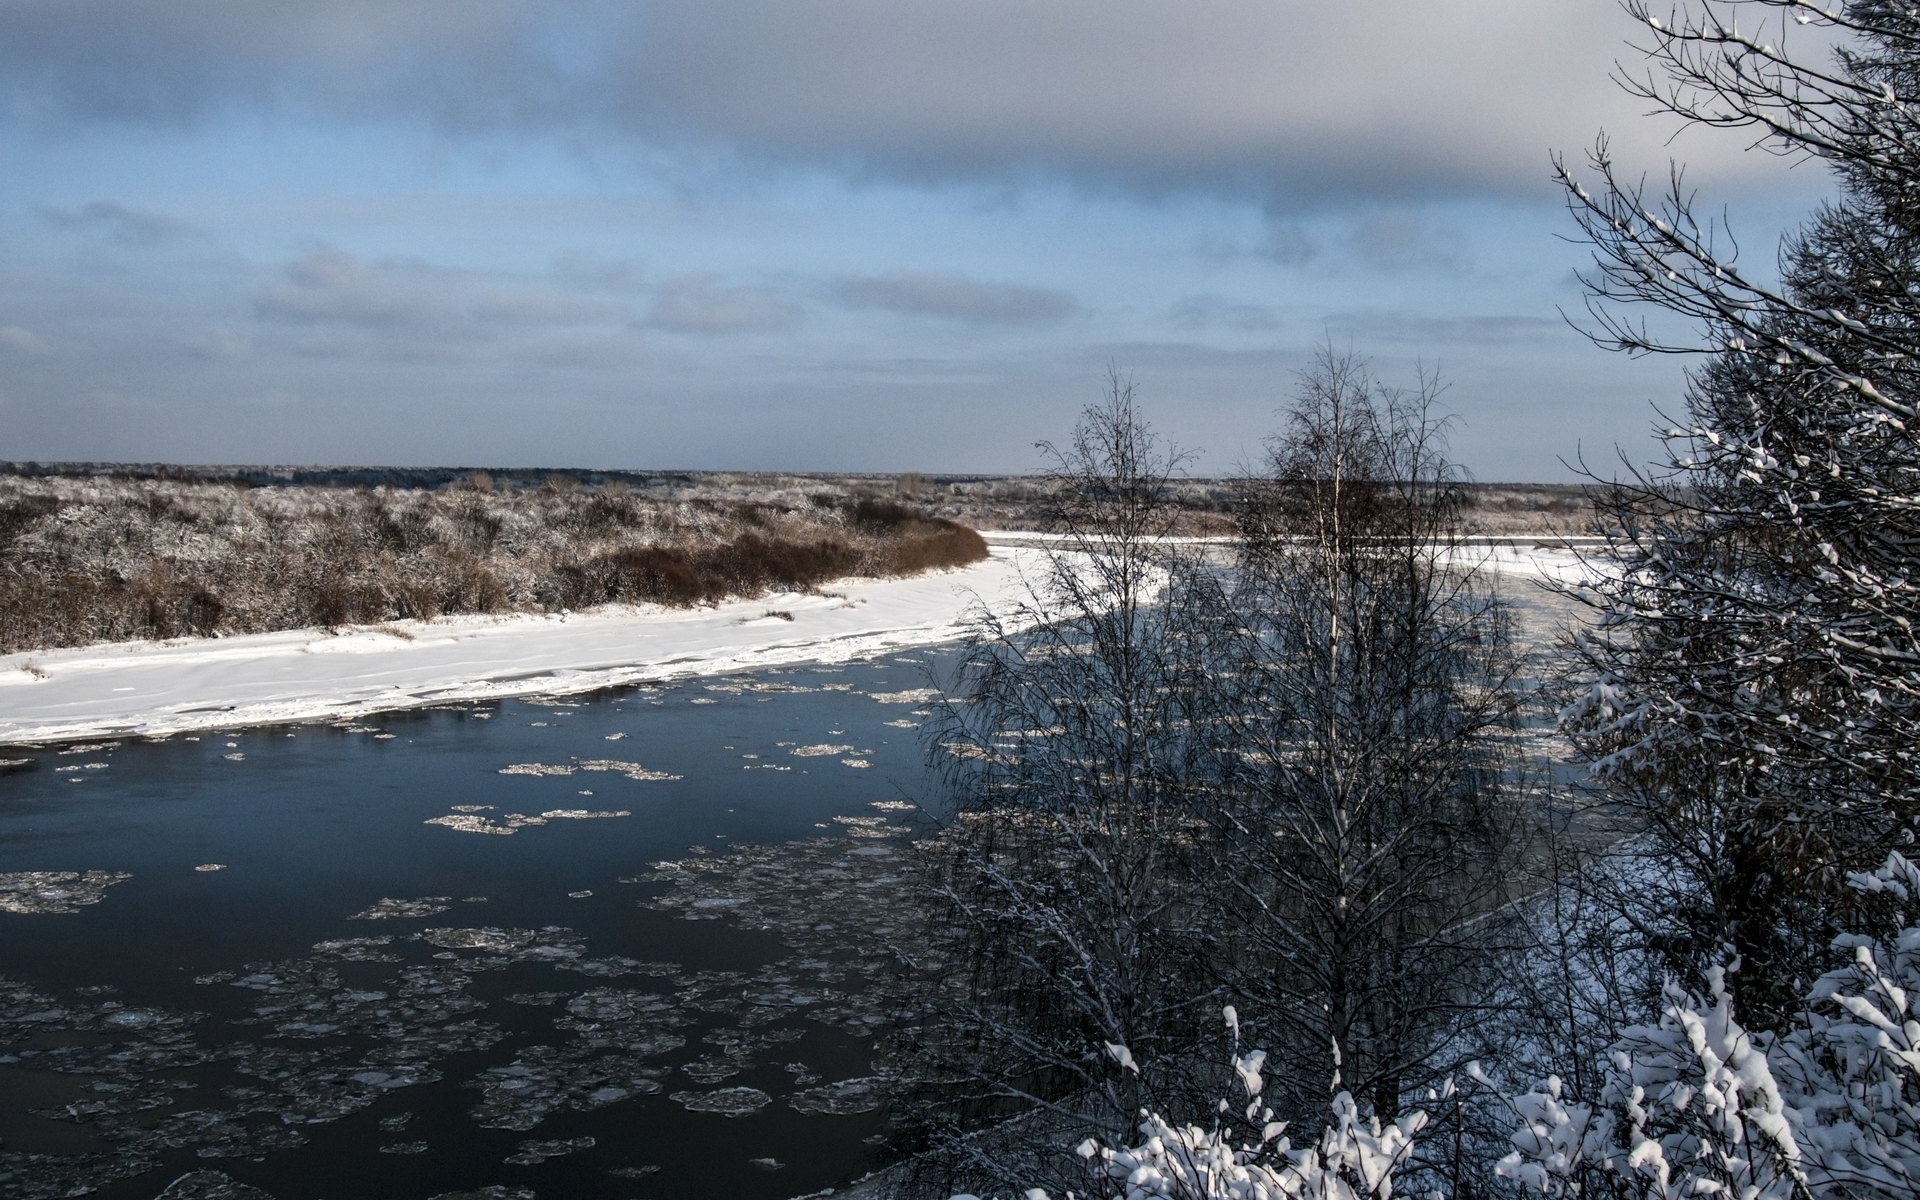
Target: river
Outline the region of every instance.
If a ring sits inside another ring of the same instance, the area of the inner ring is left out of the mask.
[[[0,936],[0,1180],[0,1195],[152,1198],[181,1176],[212,1169],[280,1199],[431,1196],[786,1197],[840,1184],[882,1162],[873,1041],[889,1000],[885,947],[925,773],[916,732],[931,656],[925,652],[868,663],[778,670],[569,698],[456,705],[389,715],[371,723],[312,724],[1,753]],[[176,1194],[224,1194],[205,1176],[181,1185]]]

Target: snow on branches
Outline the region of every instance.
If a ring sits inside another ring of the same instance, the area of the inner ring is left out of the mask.
[[[1097,1195],[1114,1200],[1391,1200],[1395,1174],[1408,1162],[1428,1118],[1425,1112],[1413,1111],[1388,1124],[1362,1115],[1351,1094],[1344,1090],[1332,1097],[1318,1138],[1297,1150],[1284,1135],[1286,1127],[1259,1098],[1264,1086],[1265,1051],[1231,1056],[1230,1070],[1250,1100],[1242,1111],[1223,1098],[1211,1127],[1175,1124],[1157,1113],[1142,1110],[1139,1128],[1143,1141],[1130,1147],[1106,1148],[1090,1137],[1079,1145],[1078,1153],[1105,1182]],[[1238,1029],[1234,1008],[1227,1007],[1224,1014],[1237,1045]],[[1044,1189],[1030,1189],[1024,1200],[1050,1200]],[[1131,1056],[1111,1055],[1124,1066]],[[955,1196],[952,1200],[978,1200],[970,1196]]]
[[[1920,985],[1920,928],[1900,922],[1887,940],[1852,934],[1836,942],[1853,960],[1819,979],[1798,1022],[1781,1037],[1750,1031],[1736,1020],[1723,971],[1710,971],[1704,996],[1670,984],[1658,1023],[1630,1028],[1607,1054],[1598,1096],[1589,1102],[1567,1097],[1557,1078],[1506,1102],[1519,1122],[1497,1173],[1547,1197],[1569,1197],[1592,1191],[1651,1200],[1727,1197],[1731,1200],[1823,1200],[1842,1197],[1909,1198],[1920,1192],[1920,1027],[1909,998]],[[1876,870],[1853,877],[1854,888],[1904,902],[1920,896],[1920,870],[1895,852]]]

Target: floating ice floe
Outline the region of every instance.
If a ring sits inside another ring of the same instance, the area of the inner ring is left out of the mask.
[[[705,1092],[684,1091],[672,1093],[668,1098],[693,1111],[736,1117],[749,1115],[771,1103],[771,1098],[766,1092],[750,1087],[732,1087]]]
[[[432,1196],[428,1200],[538,1200],[534,1190],[522,1187],[510,1187],[503,1185],[491,1185],[478,1189],[441,1193]]]
[[[61,756],[88,754],[109,751],[118,747],[121,743],[117,741],[103,741],[99,742],[78,743],[68,746],[58,751]]]
[[[597,1139],[589,1135],[570,1139],[546,1140],[528,1140],[520,1143],[515,1154],[503,1160],[508,1165],[536,1165],[548,1159],[566,1156],[579,1151],[594,1148]]]
[[[715,1084],[740,1073],[741,1068],[739,1064],[723,1059],[714,1059],[708,1058],[685,1064],[680,1069],[698,1084],[709,1085]]]
[[[663,781],[676,781],[682,779],[681,775],[651,770],[638,763],[613,760],[589,760],[578,763],[578,770],[593,772],[609,772],[618,773],[631,780],[644,782]]]
[[[209,862],[196,865],[193,870],[199,873],[211,873],[227,869],[226,864]]]
[[[480,1089],[484,1096],[471,1114],[482,1127],[529,1131],[554,1112],[564,1108],[589,1111],[662,1090],[656,1077],[665,1071],[644,1061],[651,1054],[667,1053],[684,1043],[674,1035],[662,1035],[647,1041],[634,1053],[596,1055],[579,1047],[531,1046],[519,1052],[511,1063],[489,1068],[469,1085]]]
[[[503,821],[497,822],[489,818],[467,813],[456,813],[427,819],[422,824],[441,826],[460,832],[494,835],[511,835],[522,827],[546,824],[545,819],[516,813],[506,815]]]
[[[578,820],[615,819],[631,816],[631,810],[554,809],[534,815],[518,813],[507,813],[498,821],[471,813],[458,812],[448,815],[425,820],[423,824],[441,826],[461,832],[503,836],[516,833],[519,829],[546,825],[556,820]]]
[[[534,776],[571,776],[575,770],[575,766],[563,764],[557,765],[531,763],[511,764],[498,770],[498,774],[507,775]]]
[[[313,944],[312,951],[320,961],[360,962],[397,962],[400,958],[388,950],[394,939],[390,936],[332,939]],[[195,982],[208,982],[203,976]]]
[[[918,728],[919,722],[904,718],[897,718],[882,723],[889,727],[904,729],[914,729]]]
[[[818,744],[794,747],[790,752],[793,756],[804,757],[819,757],[836,756],[854,752],[855,748],[851,745],[824,744]]]
[[[154,1200],[273,1200],[271,1194],[249,1185],[239,1182],[222,1172],[204,1169],[186,1174],[174,1179]]]
[[[608,1171],[609,1175],[619,1179],[635,1180],[645,1178],[658,1173],[661,1169],[658,1165],[647,1164],[638,1166],[628,1166],[613,1168]]]
[[[422,918],[439,914],[448,911],[452,902],[451,897],[435,896],[409,900],[389,898],[383,898],[367,908],[350,916],[351,920],[372,920],[402,918]]]
[[[840,760],[842,765],[854,769],[867,769],[871,767],[871,762],[867,758],[844,758]]]
[[[574,930],[559,926],[549,926],[538,929],[487,927],[430,927],[415,935],[420,941],[446,949],[475,950],[502,957],[509,961],[554,961],[578,959],[584,954],[583,941]]]
[[[844,827],[849,836],[859,838],[884,838],[896,836],[912,832],[908,827],[888,825],[883,817],[847,816],[832,816],[831,821]]]
[[[870,693],[871,698],[877,702],[885,704],[921,704],[939,697],[941,693],[935,688],[920,688],[887,693]]]
[[[85,872],[31,871],[0,874],[0,911],[22,914],[65,914],[77,912],[82,907],[98,903],[103,899],[107,888],[131,878],[131,873],[101,870],[90,870]]]
[[[790,1097],[789,1104],[797,1111],[810,1114],[847,1115],[876,1111],[885,1101],[890,1080],[879,1075],[845,1080],[802,1091]]]
[[[572,764],[543,764],[533,763],[515,764],[499,769],[499,774],[542,777],[558,777],[571,776],[577,771],[618,773],[631,780],[643,782],[676,781],[684,776],[649,769],[638,763],[616,760],[587,760]]]

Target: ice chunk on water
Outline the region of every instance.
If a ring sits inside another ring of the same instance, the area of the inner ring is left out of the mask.
[[[555,765],[531,763],[509,765],[499,769],[498,773],[504,775],[537,776],[571,776],[576,768],[571,765]]]
[[[633,781],[648,782],[681,780],[683,776],[666,772],[651,770],[638,763],[618,760],[586,760],[577,764],[580,771],[618,773]]]
[[[154,1200],[273,1200],[272,1194],[239,1182],[220,1171],[207,1170],[192,1172],[175,1179]]]
[[[848,1115],[878,1110],[885,1098],[886,1080],[878,1075],[839,1081],[796,1093],[790,1099],[791,1106],[803,1114]]]
[[[703,1092],[688,1091],[673,1093],[668,1097],[691,1111],[711,1113],[732,1117],[749,1115],[771,1103],[771,1097],[763,1091],[749,1087],[732,1087]]]
[[[469,813],[457,811],[449,815],[427,819],[423,824],[443,826],[456,831],[500,836],[511,835],[521,828],[548,824],[548,816],[532,816],[521,813],[507,813],[498,821]]]
[[[594,1148],[597,1139],[589,1135],[570,1139],[548,1140],[528,1140],[520,1143],[515,1154],[502,1161],[513,1165],[536,1165],[548,1159],[572,1154],[578,1151]]]
[[[102,900],[108,887],[132,878],[131,873],[103,870],[90,870],[85,872],[31,871],[0,874],[0,911],[22,914],[63,914],[76,912],[82,907],[98,903]]]
[[[871,698],[877,702],[885,704],[921,704],[941,696],[937,688],[920,688],[887,693],[870,693]]]
[[[390,898],[383,898],[371,906],[351,916],[352,920],[370,920],[404,918],[423,918],[448,911],[452,902],[450,897],[434,896],[409,900]]]

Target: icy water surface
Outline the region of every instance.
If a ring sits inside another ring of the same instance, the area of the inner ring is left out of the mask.
[[[283,1200],[324,1197],[787,1197],[842,1183],[881,1163],[874,1037],[894,999],[885,944],[911,886],[904,849],[924,775],[916,729],[927,671],[924,653],[870,664],[773,671],[581,698],[491,703],[391,715],[370,721],[0,753],[0,1196],[242,1196],[214,1172]]]

